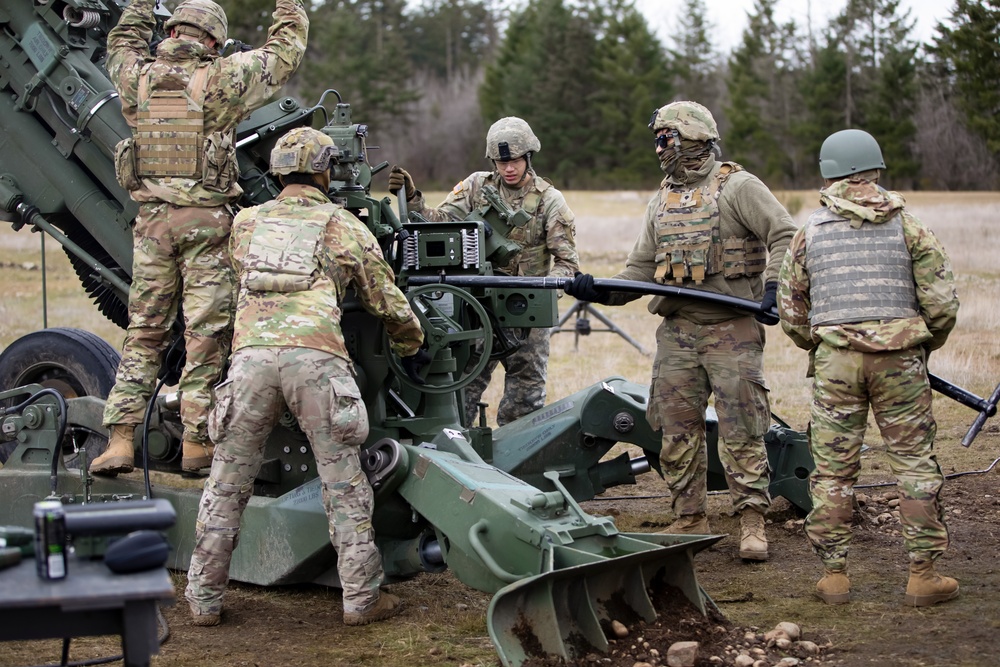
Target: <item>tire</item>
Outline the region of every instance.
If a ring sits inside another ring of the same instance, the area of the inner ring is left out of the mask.
[[[72,328],[50,328],[28,334],[16,340],[0,354],[0,390],[4,391],[28,384],[36,384],[55,389],[67,398],[93,396],[106,399],[113,385],[121,355],[104,340],[90,332]],[[88,462],[99,455],[106,448],[107,438],[102,434],[89,432],[82,445],[87,451]],[[80,457],[73,449],[72,428],[70,423],[63,447],[65,467],[80,467]],[[4,463],[18,443],[14,442],[0,445],[0,463]],[[12,405],[15,401],[8,399],[7,404]]]

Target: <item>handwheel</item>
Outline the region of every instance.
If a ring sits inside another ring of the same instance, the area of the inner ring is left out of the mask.
[[[439,384],[416,384],[407,375],[401,365],[400,358],[394,354],[387,354],[389,366],[404,385],[425,393],[440,394],[453,392],[466,386],[482,373],[488,363],[493,341],[493,336],[486,309],[468,292],[463,289],[445,284],[430,284],[417,287],[407,292],[407,297],[425,335],[425,344],[432,359],[441,360],[450,355],[456,360],[458,370],[453,380]]]

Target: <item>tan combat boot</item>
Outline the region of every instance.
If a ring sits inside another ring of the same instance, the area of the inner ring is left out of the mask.
[[[763,561],[768,559],[768,545],[765,533],[765,524],[764,515],[757,510],[748,508],[742,511],[740,521],[740,536],[739,557],[745,560]]]
[[[707,516],[704,514],[691,514],[689,515],[682,515],[664,529],[658,532],[658,534],[682,534],[705,535],[711,534],[710,531]]]
[[[390,618],[398,614],[402,610],[403,604],[399,597],[385,592],[381,592],[377,601],[367,611],[359,612],[344,612],[343,619],[344,624],[350,626],[358,626],[380,621]]]
[[[221,613],[204,613],[193,605],[190,606],[192,621],[192,625],[202,627],[213,627],[221,624]]]
[[[828,568],[824,568],[824,575],[816,585],[816,595],[824,602],[831,605],[835,605],[848,603],[850,599],[850,582],[845,570],[833,570]]]
[[[117,424],[111,426],[111,436],[106,450],[90,464],[89,470],[93,474],[115,476],[119,473],[128,473],[133,471],[135,458],[133,441],[134,431],[134,425]]]
[[[933,561],[910,562],[910,574],[904,600],[906,605],[913,606],[927,606],[954,599],[959,596],[959,585],[956,579],[940,575],[935,571]]]
[[[198,474],[203,468],[210,467],[212,463],[214,452],[214,445],[210,442],[202,443],[186,440],[182,442],[182,472]]]

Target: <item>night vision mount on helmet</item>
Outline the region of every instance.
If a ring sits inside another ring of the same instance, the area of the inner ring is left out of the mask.
[[[500,161],[508,161],[539,152],[541,148],[540,142],[526,121],[517,117],[505,117],[495,122],[490,128],[487,134],[486,147],[486,157],[491,160]]]

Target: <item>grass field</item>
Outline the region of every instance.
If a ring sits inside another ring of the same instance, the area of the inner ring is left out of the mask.
[[[874,592],[847,608],[833,609],[806,600],[817,566],[800,533],[785,536],[778,525],[772,526],[773,561],[749,568],[731,560],[732,537],[697,558],[699,580],[734,622],[751,627],[793,619],[847,652],[838,665],[989,665],[1000,646],[995,610],[998,580],[992,546],[1000,532],[1000,503],[986,478],[981,478],[986,491],[956,491],[960,500],[978,503],[959,520],[950,566],[964,587],[961,600],[931,610],[902,612],[893,600],[902,579],[897,561],[903,559],[899,536],[890,534],[867,557],[885,566],[856,580]],[[190,627],[183,602],[165,612],[173,634],[153,665],[373,665],[389,667],[430,664],[492,666],[498,664],[484,626],[488,596],[458,584],[449,573],[421,576],[398,585],[409,609],[393,622],[353,629],[339,625],[340,593],[317,587],[267,589],[235,584],[227,599],[226,624],[217,630]],[[926,222],[946,245],[956,275],[961,306],[958,324],[947,345],[930,358],[930,371],[979,395],[989,395],[1000,379],[1000,307],[996,296],[1000,288],[1000,193],[908,193],[911,211]],[[550,402],[613,375],[648,384],[652,359],[592,319],[595,333],[578,339],[571,331],[553,335],[547,391]],[[620,270],[636,235],[650,192],[566,192],[575,214],[582,270],[607,278]],[[0,225],[0,272],[7,295],[0,303],[0,348],[43,325],[40,238],[26,229],[17,232]],[[89,329],[119,348],[124,335],[90,305],[60,248],[47,239],[47,324]],[[805,377],[806,357],[775,327],[769,329],[764,361],[773,412],[801,430],[808,419],[809,383]],[[998,456],[1000,433],[994,418],[971,449],[958,446],[975,413],[946,398],[936,395],[935,410],[939,424],[937,455],[946,473],[984,469]],[[620,308],[597,307],[648,351],[654,350],[657,319],[646,311],[646,298]],[[651,500],[645,506],[591,501],[584,505],[592,513],[613,512],[621,530],[645,530],[643,522],[663,512],[662,501]],[[0,666],[45,662],[59,655],[59,641],[11,643],[8,654],[0,650]],[[864,459],[862,483],[891,480],[875,425],[870,425],[867,438],[873,452]],[[777,192],[800,225],[817,202],[816,192]],[[74,659],[107,655],[119,649],[115,638],[74,640]],[[711,497],[711,526],[721,533],[735,529],[722,496]],[[637,487],[615,488],[612,493],[661,493],[665,487],[651,475]],[[486,393],[492,419],[501,394],[502,374]],[[564,296],[559,311],[566,312],[574,300]],[[184,574],[176,573],[177,591],[183,590]],[[428,193],[429,202],[439,201],[443,193]]]

